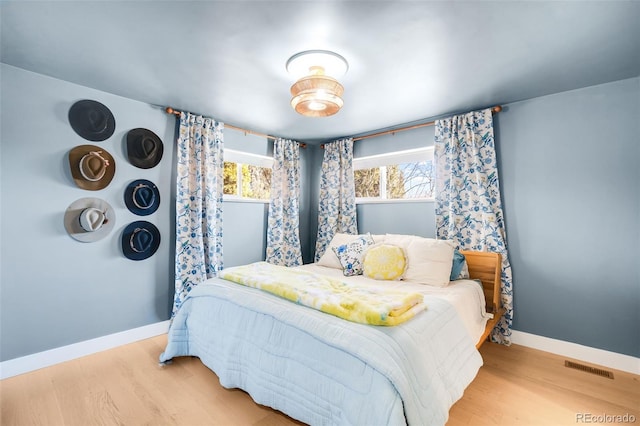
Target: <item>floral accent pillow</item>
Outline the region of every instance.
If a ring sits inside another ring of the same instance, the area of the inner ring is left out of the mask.
[[[384,244],[380,244],[369,248],[366,252],[363,260],[364,270],[363,274],[368,277],[378,280],[398,280],[402,278],[407,266],[407,260],[404,250],[399,246]]]
[[[362,275],[363,273],[363,268],[362,259],[365,252],[368,247],[375,243],[369,233],[357,238],[353,241],[349,243],[334,247],[332,249],[338,258],[343,270],[343,275],[347,276]]]

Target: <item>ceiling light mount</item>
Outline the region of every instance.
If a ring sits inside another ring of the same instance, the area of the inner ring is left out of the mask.
[[[321,50],[309,50],[295,54],[287,61],[286,66],[287,71],[298,80],[291,86],[291,106],[300,114],[311,117],[321,117],[333,115],[338,112],[343,105],[342,96],[345,88],[334,78],[344,75],[348,69],[348,62],[340,55],[331,51]]]

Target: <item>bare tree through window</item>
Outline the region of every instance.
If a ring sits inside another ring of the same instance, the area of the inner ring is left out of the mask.
[[[434,195],[434,178],[432,157],[432,150],[425,149],[397,152],[375,158],[376,163],[381,165],[377,167],[365,167],[371,163],[364,162],[365,168],[356,168],[354,171],[356,198],[372,200],[379,199],[397,200],[410,199],[431,199]],[[405,161],[414,158],[418,161]]]

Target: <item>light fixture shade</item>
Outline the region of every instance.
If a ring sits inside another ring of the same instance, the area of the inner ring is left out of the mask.
[[[300,114],[311,117],[321,117],[333,115],[338,112],[343,105],[342,97],[344,90],[343,86],[338,81],[331,77],[322,75],[313,75],[302,78],[292,85],[291,90],[292,98],[291,103],[292,107]]]
[[[298,79],[291,87],[291,104],[295,111],[303,115],[311,117],[323,117],[336,114],[343,105],[342,96],[344,92],[344,88],[334,77],[344,74],[348,68],[346,60],[341,56],[333,52],[321,50],[309,50],[293,55],[287,62],[286,66],[289,73]]]
[[[313,67],[321,67],[325,74],[335,78],[340,77],[346,73],[348,69],[348,64],[345,58],[334,52],[323,50],[307,50],[296,54],[290,57],[286,64],[286,69],[294,78],[299,79],[310,74],[309,70]]]

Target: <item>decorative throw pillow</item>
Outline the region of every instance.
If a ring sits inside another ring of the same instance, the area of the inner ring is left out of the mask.
[[[324,253],[316,263],[318,265],[338,269],[343,269],[338,258],[333,250],[333,248],[349,243],[363,236],[370,235],[375,243],[381,243],[384,239],[385,234],[377,235],[363,234],[357,235],[341,233],[336,233],[329,244],[326,248]]]
[[[352,242],[335,247],[332,247],[333,252],[336,254],[342,267],[343,273],[346,276],[362,275],[363,272],[362,259],[365,252],[368,247],[374,244],[373,240],[369,234],[366,234],[357,238]]]
[[[407,264],[406,256],[404,250],[398,246],[385,244],[371,246],[366,252],[363,259],[363,274],[368,277],[378,280],[397,280],[401,278],[405,271]]]
[[[339,260],[336,256],[333,249],[342,245],[348,244],[358,238],[359,236],[357,235],[341,233],[336,233],[329,244],[326,248],[324,253],[318,261],[317,264],[319,265],[337,269],[342,269],[342,265],[341,265]]]
[[[460,276],[462,272],[463,268],[466,263],[466,260],[463,254],[459,250],[455,249],[454,252],[452,266],[451,270],[450,279],[452,281],[459,279],[463,279]],[[468,267],[467,269],[467,279],[468,277]]]

